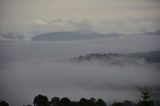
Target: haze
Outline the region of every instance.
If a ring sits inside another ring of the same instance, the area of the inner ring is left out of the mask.
[[[159,63],[152,63],[148,62],[144,59],[135,59],[134,62],[130,62],[126,59],[119,60],[124,64],[109,64],[98,60],[94,61],[86,61],[81,63],[70,61],[71,58],[82,56],[94,53],[120,53],[124,54],[141,53],[155,51],[160,51],[159,45],[160,37],[160,16],[159,12],[160,8],[160,4],[159,0],[80,0],[82,1],[69,0],[0,0],[0,86],[0,99],[7,101],[10,104],[14,106],[25,104],[32,104],[33,99],[36,95],[41,94],[48,96],[49,98],[57,96],[60,97],[68,97],[72,100],[78,100],[83,97],[88,98],[92,97],[104,99],[106,102],[121,101],[127,99],[134,101],[139,100],[140,96],[139,89],[145,87],[159,90],[160,82],[160,70]],[[49,32],[50,36],[55,33],[63,33],[63,36],[59,37],[53,41],[49,41],[42,39],[39,41],[34,41],[33,38],[42,34],[44,39]],[[83,35],[82,39],[78,39],[82,37],[71,38],[72,36],[65,34],[67,33],[76,33],[78,37]],[[89,34],[88,38],[84,35]],[[104,37],[97,36],[98,34]]]

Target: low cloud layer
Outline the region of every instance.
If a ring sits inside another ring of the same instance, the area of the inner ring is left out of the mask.
[[[31,104],[33,99],[37,94],[41,94],[46,95],[50,98],[56,96],[62,97],[66,96],[74,100],[78,100],[83,97],[90,98],[90,97],[101,98],[107,101],[122,100],[127,99],[135,101],[140,98],[138,88],[145,87],[159,88],[159,78],[160,72],[157,64],[151,64],[144,61],[137,61],[129,63],[124,59],[120,60],[125,62],[123,65],[109,64],[104,64],[98,61],[94,62],[89,62],[79,63],[67,61],[65,60],[72,57],[76,57],[81,55],[85,55],[91,53],[132,53],[146,51],[150,51],[159,50],[158,46],[160,37],[156,35],[157,36],[142,36],[137,35],[135,36],[123,36],[110,38],[106,38],[90,40],[76,41],[58,41],[47,43],[49,42],[33,42],[23,41],[13,42],[4,41],[0,43],[0,47],[2,51],[0,53],[1,62],[0,67],[0,84],[1,82],[0,98],[9,102],[9,103],[14,105]]]
[[[145,87],[156,87],[160,84],[159,81],[159,76],[160,72],[152,66],[149,66],[146,64],[141,65],[129,64],[126,63],[124,66],[108,65],[107,64],[103,65],[95,63],[91,63],[79,64],[74,63],[58,62],[43,60],[35,61],[29,61],[14,63],[9,66],[3,70],[1,78],[2,78],[1,82],[2,86],[1,94],[1,98],[7,100],[11,103],[31,103],[35,95],[39,94],[43,94],[51,97],[56,96],[63,97],[67,96],[73,100],[77,100],[83,97],[89,98],[94,97],[98,98],[99,97],[103,98],[105,101],[120,100],[128,99],[134,101],[139,99],[139,92],[136,88]],[[15,95],[16,97],[18,99],[15,99]]]
[[[0,39],[3,39],[8,40],[6,39],[11,40],[16,40],[14,39],[18,40],[22,40],[26,38],[25,37],[23,34],[19,34],[9,33],[0,33]]]

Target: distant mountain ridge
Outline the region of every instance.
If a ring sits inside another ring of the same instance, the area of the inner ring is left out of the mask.
[[[153,63],[160,63],[160,50],[158,51],[152,51],[148,52],[136,53],[127,54],[115,53],[93,53],[82,56],[71,58],[71,61],[83,62],[84,61],[96,61],[94,60],[102,61],[106,62],[115,63],[123,62],[124,58],[126,61],[126,59],[131,62],[134,62],[136,60],[140,60],[142,59],[146,61],[146,62]]]
[[[110,34],[103,34],[93,33],[89,33],[73,32],[49,32],[51,33],[46,33],[34,36],[31,40],[34,41],[63,41],[82,40],[93,39],[98,38],[111,37],[120,36],[117,34],[112,33]]]

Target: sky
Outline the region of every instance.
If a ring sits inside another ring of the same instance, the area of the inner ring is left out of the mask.
[[[160,14],[159,12],[160,8],[160,4],[159,0],[79,0],[81,1],[75,0],[18,0],[0,0],[0,33],[17,33],[23,34],[28,38],[32,37],[37,34],[49,32],[64,31],[72,31],[87,32],[110,33],[116,32],[117,33],[133,33],[154,32],[160,30]]]
[[[56,96],[63,97],[67,96],[73,100],[78,100],[83,97],[90,98],[90,97],[101,98],[108,102],[109,101],[122,100],[127,99],[135,101],[140,98],[140,94],[136,87],[159,87],[160,74],[158,65],[160,63],[153,63],[151,64],[144,60],[135,59],[134,62],[130,62],[126,59],[121,59],[122,64],[116,64],[100,63],[99,61],[93,62],[75,63],[65,60],[75,57],[92,53],[120,53],[124,54],[133,53],[138,53],[154,51],[159,51],[160,31],[160,0],[0,0],[0,85],[0,99],[6,100],[9,103],[14,106],[25,104],[32,104],[33,99],[36,95],[41,94],[48,96],[50,98]],[[36,35],[51,32],[62,32],[64,31],[72,31],[90,33],[102,33],[104,34],[113,33],[121,36],[108,37],[92,39],[72,41],[59,41],[49,42],[25,41],[22,39],[29,40]],[[20,39],[18,40],[1,40],[4,37],[11,39]],[[153,33],[157,31],[157,35]],[[117,61],[116,59],[111,61]]]

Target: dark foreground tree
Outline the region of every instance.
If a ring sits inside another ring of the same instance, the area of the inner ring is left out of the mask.
[[[66,97],[65,97],[61,99],[60,102],[60,106],[71,106],[71,102],[70,99],[69,99]]]
[[[0,106],[8,106],[10,105],[6,102],[2,100],[0,100]]]
[[[49,102],[47,96],[39,95],[35,97],[33,102],[34,106],[49,106]]]
[[[123,106],[123,103],[119,102],[115,102],[110,106]]]
[[[123,102],[123,106],[134,106],[136,105],[132,102],[128,100],[126,100]]]
[[[78,103],[80,102],[75,101],[71,101],[71,106],[82,106]]]
[[[60,101],[59,97],[55,97],[51,99],[50,105],[53,106],[59,106],[60,105]]]
[[[89,100],[85,99],[86,98],[81,98],[79,102],[80,106],[90,106]]]
[[[98,99],[96,103],[96,106],[107,106],[107,105],[102,99]]]
[[[92,97],[89,99],[89,106],[96,106],[96,99]]]
[[[154,106],[154,103],[152,99],[151,98],[151,93],[150,95],[149,91],[145,90],[142,92],[142,97],[141,95],[142,99],[142,101],[141,99],[137,105],[138,106]]]

